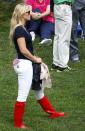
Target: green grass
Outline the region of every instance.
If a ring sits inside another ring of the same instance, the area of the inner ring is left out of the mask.
[[[66,114],[66,116],[62,118],[54,119],[49,119],[47,118],[45,113],[44,113],[39,105],[35,100],[33,91],[31,89],[27,102],[25,110],[24,120],[26,124],[30,126],[30,127],[29,131],[85,131],[85,42],[80,40],[79,43],[81,62],[79,63],[74,63],[70,62],[69,64],[74,70],[74,71],[58,73],[55,71],[50,71],[53,85],[51,89],[45,89],[45,93],[48,97],[56,109],[56,110],[60,111],[64,111]],[[12,46],[10,46],[8,37],[9,29],[9,22],[11,17],[11,13],[15,4],[8,4],[4,2],[1,2],[0,5],[0,131],[17,131],[21,129],[14,129],[13,126],[13,111],[14,105],[17,95],[17,80],[16,76],[12,67],[12,61],[15,56],[15,51]],[[51,68],[52,60],[52,45],[48,46],[39,46],[39,40],[38,37],[34,43],[35,53],[37,55],[38,55],[43,58],[44,62],[48,65],[49,69]]]

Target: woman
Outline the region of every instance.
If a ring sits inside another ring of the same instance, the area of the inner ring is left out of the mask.
[[[25,103],[31,87],[33,74],[32,62],[37,63],[42,63],[42,59],[38,57],[33,55],[32,39],[30,33],[26,31],[25,25],[26,21],[30,20],[30,6],[23,4],[22,3],[17,5],[16,6],[13,13],[11,20],[10,34],[10,38],[13,42],[14,43],[17,54],[17,60],[16,58],[13,62],[14,69],[16,73],[18,76],[18,96],[15,104],[14,113],[14,127],[23,128],[27,128],[27,126],[25,126],[22,119],[23,119],[24,110],[25,106]],[[49,114],[50,114],[49,118],[55,118],[60,116],[64,116],[64,113],[61,112],[61,113],[56,112],[54,108],[52,106],[48,100],[44,95],[44,93],[42,89],[41,89],[37,91],[35,89],[35,94],[36,98],[43,109],[43,110]]]
[[[51,38],[53,33],[54,35],[54,19],[53,14],[50,10],[50,0],[24,0],[24,2],[28,5],[30,5],[32,12],[36,14],[37,13],[38,13],[38,17],[35,18],[35,16],[31,21],[29,26],[29,28],[27,24],[27,27],[28,29],[32,35],[33,37],[34,35],[34,34],[38,33],[40,37],[41,41],[40,44],[43,44],[52,43],[52,39]]]

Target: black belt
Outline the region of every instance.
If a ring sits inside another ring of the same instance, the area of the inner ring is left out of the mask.
[[[71,5],[71,3],[69,2],[65,2],[67,1],[59,3],[58,2],[58,6],[60,4],[64,4],[72,6]]]

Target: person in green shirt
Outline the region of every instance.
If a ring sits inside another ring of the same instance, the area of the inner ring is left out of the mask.
[[[53,46],[53,60],[52,69],[55,69],[60,72],[65,70],[68,71],[72,69],[68,66],[69,56],[70,40],[71,36],[72,20],[72,11],[71,6],[73,2],[73,0],[54,0],[54,10],[55,26],[55,32]]]
[[[59,4],[72,4],[74,0],[54,0],[54,3],[58,5]]]

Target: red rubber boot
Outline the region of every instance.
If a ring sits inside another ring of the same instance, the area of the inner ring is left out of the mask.
[[[25,102],[20,102],[16,101],[14,111],[14,127],[17,128],[29,128],[23,124],[23,118],[25,105]]]
[[[47,98],[44,96],[42,99],[38,100],[39,103],[43,109],[46,113],[51,114],[47,117],[52,118],[63,117],[65,115],[64,112],[56,112],[55,110]]]

